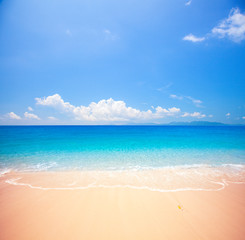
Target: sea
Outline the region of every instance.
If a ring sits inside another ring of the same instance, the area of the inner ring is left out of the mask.
[[[217,173],[217,169],[227,169],[234,175],[239,175],[243,180],[245,169],[245,126],[166,126],[155,125],[151,126],[0,126],[0,170],[2,175],[8,172],[62,172],[66,171],[87,172],[100,172],[113,174],[126,172],[137,173],[137,178],[146,179],[154,179],[154,184],[159,186],[159,181],[164,181],[161,175],[165,175],[169,172],[177,174],[178,176],[185,175],[192,169],[201,176],[210,177],[210,171],[207,173],[199,170],[205,168],[206,170],[214,169],[213,173]],[[152,173],[145,178],[142,178],[142,171]],[[144,186],[147,185],[144,179]],[[133,184],[127,181],[128,185]]]

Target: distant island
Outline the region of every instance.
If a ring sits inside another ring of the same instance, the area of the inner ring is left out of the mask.
[[[204,121],[199,121],[183,122],[177,122],[173,121],[175,122],[171,122],[167,125],[174,125],[189,126],[223,126],[228,125],[230,124],[225,124],[220,122],[216,122]]]
[[[174,121],[172,122],[166,123],[160,124],[162,123],[131,123],[128,125],[135,126],[135,125],[142,126],[161,126],[245,126],[244,124],[228,124],[219,122],[203,121],[198,121],[180,122]],[[120,124],[123,125],[125,124]]]

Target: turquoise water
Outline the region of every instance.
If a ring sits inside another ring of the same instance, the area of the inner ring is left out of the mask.
[[[170,166],[207,164],[208,165],[237,164],[245,164],[245,127],[239,126],[208,126],[203,127],[197,126],[0,126],[0,169],[8,169],[29,171],[60,170],[75,170],[80,169],[99,170],[146,169],[158,168]]]

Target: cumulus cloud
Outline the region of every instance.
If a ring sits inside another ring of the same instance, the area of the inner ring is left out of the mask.
[[[32,119],[40,120],[40,118],[36,115],[32,113],[25,112],[24,114],[25,118]]]
[[[228,113],[226,115],[227,117],[231,117],[229,116],[232,114]]]
[[[245,116],[243,116],[242,119],[245,119]]]
[[[245,14],[240,13],[240,12],[239,8],[233,8],[230,12],[228,18],[225,19],[220,22],[217,26],[212,29],[212,32],[213,34],[219,36],[217,37],[223,38],[227,37],[233,41],[235,42],[239,42],[245,39]]]
[[[190,35],[187,35],[182,39],[186,41],[197,42],[201,42],[205,40],[205,37],[197,37],[192,34],[188,34]]]
[[[173,116],[177,114],[181,111],[180,108],[173,107],[171,108],[166,109],[159,106],[156,109],[155,107],[156,113],[155,111],[154,115],[157,119],[158,117],[161,118],[165,116]]]
[[[143,111],[130,107],[128,107],[124,101],[116,101],[111,98],[101,100],[97,103],[93,102],[86,106],[75,106],[69,103],[64,101],[59,94],[54,94],[54,95],[42,98],[36,98],[36,104],[40,105],[52,107],[64,113],[69,113],[77,120],[93,122],[125,122],[133,120],[142,121],[148,120],[159,119],[170,116],[176,116],[182,111],[178,108],[174,107],[166,109],[159,106],[155,108],[152,107],[153,110],[149,110]]]
[[[36,102],[36,104],[46,106],[50,106],[54,107],[59,110],[67,112],[70,112],[74,110],[76,108],[68,102],[64,102],[64,101],[59,94],[54,94],[54,95],[42,98],[35,98]]]
[[[199,113],[201,112],[197,112],[189,113],[186,112],[182,115],[180,116],[185,117],[190,117],[199,118],[203,118],[207,116],[204,114]]]
[[[28,111],[34,111],[32,107],[29,106],[28,109]]]
[[[6,114],[8,118],[12,119],[19,120],[22,118],[13,112],[11,112]]]

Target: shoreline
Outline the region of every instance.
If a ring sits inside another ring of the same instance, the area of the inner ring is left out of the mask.
[[[0,183],[4,181],[6,183],[10,185],[26,187],[43,190],[81,190],[93,188],[102,188],[109,189],[118,188],[139,189],[160,192],[203,191],[219,191],[234,183],[237,184],[245,184],[245,165],[230,165],[226,165],[217,167],[212,167],[207,165],[186,167],[181,166],[146,170],[100,171],[102,170],[62,171],[39,171],[35,172],[31,171],[2,171],[0,177]]]

